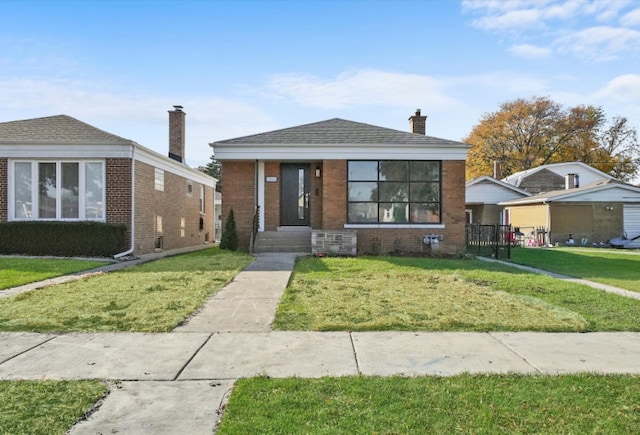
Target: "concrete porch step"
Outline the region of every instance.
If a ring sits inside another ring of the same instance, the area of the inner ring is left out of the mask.
[[[279,252],[311,252],[311,230],[306,227],[293,229],[280,229],[277,231],[269,231],[259,232],[256,237],[254,248],[254,253]]]

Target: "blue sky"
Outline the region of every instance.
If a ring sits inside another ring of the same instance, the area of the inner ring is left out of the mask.
[[[164,154],[168,151],[168,110],[179,103],[187,114],[187,163],[192,166],[205,165],[211,157],[210,142],[337,117],[407,131],[409,117],[419,107],[427,117],[427,135],[461,141],[486,113],[498,110],[501,102],[544,95],[567,107],[581,104],[601,106],[608,116],[625,115],[640,130],[640,0],[421,0],[299,0],[267,1],[141,0],[119,1],[0,0],[0,122],[62,114],[66,114]]]

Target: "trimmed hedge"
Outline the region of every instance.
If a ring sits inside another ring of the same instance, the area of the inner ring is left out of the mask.
[[[109,257],[126,250],[126,226],[122,224],[112,224],[88,221],[78,222],[34,221],[21,221],[19,222],[6,222],[0,223],[0,254],[12,254],[46,256],[64,256]]]

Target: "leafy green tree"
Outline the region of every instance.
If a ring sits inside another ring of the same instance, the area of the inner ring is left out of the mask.
[[[234,251],[238,250],[239,244],[238,236],[236,226],[233,209],[231,209],[226,221],[224,227],[221,237],[220,248],[227,250]]]
[[[472,145],[467,158],[467,176],[471,178],[492,174],[494,161],[500,162],[502,176],[546,164],[573,161],[581,161],[623,181],[629,181],[637,174],[640,161],[640,149],[636,131],[624,117],[616,117],[609,123],[601,107],[579,106],[567,109],[545,97],[534,97],[530,100],[520,99],[503,103],[498,111],[484,115],[480,122],[463,141]]]
[[[216,191],[221,193],[222,185],[222,163],[215,159],[213,155],[211,155],[209,163],[203,167],[202,166],[197,168],[198,170],[211,176],[219,180],[216,186]]]

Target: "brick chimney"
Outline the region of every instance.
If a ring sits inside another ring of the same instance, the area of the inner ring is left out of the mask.
[[[174,111],[169,111],[169,157],[179,162],[184,163],[185,159],[185,121],[186,113],[182,111],[183,107],[179,105],[174,105]]]
[[[410,130],[411,133],[419,134],[424,135],[426,134],[426,122],[427,116],[421,116],[421,109],[417,109],[414,115],[409,118]]]
[[[493,178],[500,180],[502,178],[501,163],[499,160],[494,160],[493,165]]]

